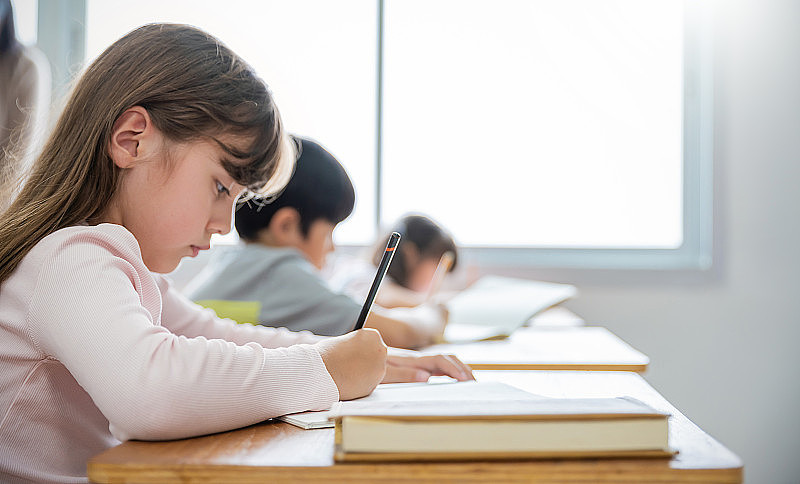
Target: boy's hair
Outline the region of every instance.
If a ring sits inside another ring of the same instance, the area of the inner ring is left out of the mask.
[[[410,244],[414,246],[421,260],[430,259],[438,261],[447,252],[452,252],[453,260],[449,270],[451,272],[455,269],[457,262],[457,248],[453,237],[443,228],[428,217],[420,214],[410,214],[402,217],[388,233],[397,232],[401,234],[401,246]],[[387,273],[396,283],[409,289],[412,268],[405,255],[405,249],[396,251]],[[388,234],[378,244],[373,259],[374,264],[378,265],[382,256],[389,238]]]
[[[306,237],[313,222],[323,219],[335,225],[347,218],[354,208],[355,196],[353,185],[343,166],[331,154],[315,141],[305,138],[293,136],[299,155],[296,162],[294,173],[282,192],[273,200],[267,204],[254,199],[241,205],[235,213],[235,226],[240,237],[247,242],[256,240],[260,231],[267,228],[275,213],[283,207],[293,208],[299,213],[302,234]]]
[[[146,108],[154,126],[171,142],[213,140],[229,155],[223,166],[236,181],[254,191],[279,189],[291,173],[293,150],[283,130],[280,116],[267,86],[243,60],[210,34],[191,26],[174,24],[148,24],[132,31],[108,47],[88,68],[77,82],[61,115],[33,166],[25,184],[10,206],[0,216],[0,283],[7,279],[25,255],[44,237],[62,228],[85,223],[97,223],[114,196],[122,173],[108,153],[114,125],[119,116],[134,105]],[[225,134],[249,142],[251,146],[237,147],[220,142]],[[21,183],[19,178],[0,186],[0,199],[16,191],[12,185]]]

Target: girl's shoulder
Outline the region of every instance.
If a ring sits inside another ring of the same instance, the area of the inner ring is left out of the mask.
[[[131,252],[140,256],[138,243],[133,235],[123,226],[114,224],[104,223],[97,225],[84,225],[72,226],[60,229],[44,237],[32,250],[41,250],[48,251],[68,245],[97,245],[114,251]]]
[[[69,305],[61,300],[78,300],[93,299],[105,301],[131,290],[126,297],[132,297],[140,301],[156,318],[161,309],[161,300],[158,282],[148,270],[142,259],[138,244],[133,235],[120,225],[103,224],[96,226],[74,226],[58,230],[45,237],[31,249],[2,287],[8,301],[16,301],[21,312]]]
[[[121,258],[127,261],[137,268],[145,268],[139,246],[134,236],[122,226],[113,224],[101,224],[99,225],[87,225],[73,226],[60,229],[48,235],[33,247],[22,262],[37,265],[46,264],[57,258],[68,258],[77,260],[107,256]]]

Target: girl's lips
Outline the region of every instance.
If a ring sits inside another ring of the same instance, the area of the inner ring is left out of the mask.
[[[207,250],[211,247],[209,246],[203,246],[203,247],[191,245],[192,253],[192,257],[196,257],[199,253],[199,252],[203,250]]]

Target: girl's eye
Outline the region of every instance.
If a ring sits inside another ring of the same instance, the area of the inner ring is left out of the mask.
[[[216,184],[217,194],[220,195],[229,195],[230,193],[227,187],[224,186],[221,182],[217,181]]]

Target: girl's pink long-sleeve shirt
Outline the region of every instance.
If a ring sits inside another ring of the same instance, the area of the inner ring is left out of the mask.
[[[288,413],[325,409],[338,400],[338,391],[316,348],[310,344],[318,339],[309,333],[294,333],[287,330],[236,324],[190,302],[173,289],[165,278],[149,272],[142,260],[137,240],[122,226],[105,224],[65,228],[46,237],[28,253],[11,277],[0,286],[0,481],[85,482],[87,459],[125,439],[154,440],[177,439],[238,428]]]

